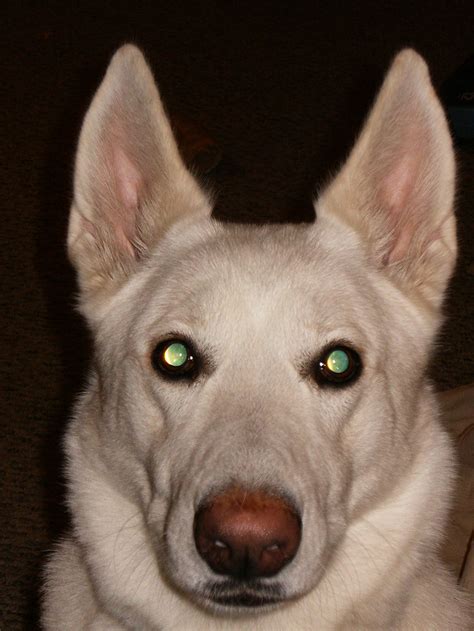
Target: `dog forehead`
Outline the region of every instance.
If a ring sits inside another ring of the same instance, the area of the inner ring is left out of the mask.
[[[355,259],[362,259],[355,249],[352,257],[350,241],[345,248],[331,235],[314,225],[252,226],[215,224],[209,229],[205,227],[199,235],[174,234],[158,253],[146,292],[152,296],[148,311],[154,319],[165,320],[171,327],[173,320],[192,326],[203,323],[218,327],[227,319],[232,319],[235,327],[242,323],[267,325],[275,321],[311,321],[328,319],[333,324],[335,306],[345,304],[344,313],[350,318],[352,297],[361,297],[359,278],[364,273],[362,261],[359,273]]]
[[[249,282],[253,285],[265,283],[267,278],[285,284],[291,283],[300,278],[307,280],[314,278],[315,273],[336,272],[344,275],[349,261],[356,265],[355,259],[361,259],[357,242],[350,239],[351,231],[346,234],[346,242],[342,243],[341,238],[323,222],[308,224],[265,225],[261,226],[222,223],[214,221],[202,223],[180,231],[177,225],[158,252],[160,259],[156,263],[157,268],[163,267],[163,260],[171,262],[166,269],[172,283],[175,276],[181,283],[183,274],[189,277],[191,271],[193,283],[212,276],[213,282]]]

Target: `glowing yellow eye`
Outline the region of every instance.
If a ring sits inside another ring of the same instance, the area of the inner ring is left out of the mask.
[[[190,345],[184,341],[177,339],[164,341],[158,344],[152,355],[152,362],[154,367],[162,374],[170,378],[191,377],[195,376],[197,367],[193,351]]]
[[[318,383],[322,385],[329,384],[336,386],[346,384],[354,380],[359,376],[361,369],[361,363],[360,358],[357,352],[345,346],[335,346],[324,353],[317,363],[316,368],[315,378]]]
[[[350,364],[350,360],[348,355],[345,351],[340,349],[336,349],[329,354],[326,360],[326,365],[329,370],[334,373],[339,374],[344,373],[348,369]]]
[[[186,362],[188,358],[188,351],[185,345],[179,342],[175,342],[164,348],[163,357],[164,362],[170,366],[177,368],[183,366]]]

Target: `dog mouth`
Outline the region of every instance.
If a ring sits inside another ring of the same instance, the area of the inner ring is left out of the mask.
[[[230,580],[222,583],[211,582],[206,585],[202,594],[209,605],[236,611],[255,610],[267,608],[277,605],[285,600],[285,594],[280,585],[264,585],[258,581],[248,582],[245,584]]]

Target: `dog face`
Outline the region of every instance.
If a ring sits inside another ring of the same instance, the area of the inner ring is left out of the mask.
[[[87,115],[79,143],[68,249],[79,274],[82,308],[95,336],[101,460],[123,496],[137,509],[150,548],[149,563],[156,563],[165,580],[196,603],[225,615],[271,607],[309,592],[320,582],[341,540],[351,536],[351,524],[376,508],[415,458],[411,446],[418,400],[432,340],[439,324],[441,300],[455,260],[455,229],[452,211],[454,168],[449,133],[422,60],[410,50],[397,56],[361,135],[345,166],[317,201],[315,225],[253,227],[218,223],[210,218],[211,202],[183,165],[151,75],[139,51],[127,45],[116,54]]]

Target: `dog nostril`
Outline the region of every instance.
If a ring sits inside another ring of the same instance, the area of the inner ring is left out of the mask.
[[[301,522],[293,509],[284,499],[261,492],[248,492],[238,489],[232,489],[212,499],[212,500],[196,512],[194,527],[195,542],[199,554],[216,573],[242,578],[272,576],[276,574],[293,559],[298,549],[301,537]]]

